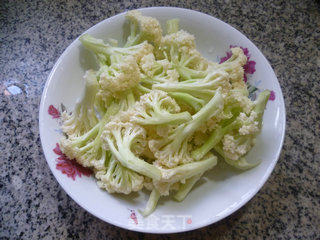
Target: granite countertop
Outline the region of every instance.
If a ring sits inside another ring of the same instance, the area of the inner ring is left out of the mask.
[[[223,0],[215,1],[159,1],[145,0],[142,4],[137,1],[54,1],[4,1],[0,5],[0,127],[1,131],[0,142],[1,157],[0,178],[0,239],[171,239],[320,239],[320,108],[320,1],[240,1]],[[38,126],[38,113],[41,94],[48,75],[55,62],[67,46],[86,29],[102,20],[125,10],[156,5],[174,6],[194,9],[210,14],[232,25],[250,38],[269,60],[278,78],[284,94],[287,114],[287,125],[285,143],[279,160],[269,180],[252,200],[238,211],[220,222],[194,231],[179,234],[159,236],[132,232],[115,227],[96,218],[77,205],[62,189],[51,173],[44,157],[40,142]]]

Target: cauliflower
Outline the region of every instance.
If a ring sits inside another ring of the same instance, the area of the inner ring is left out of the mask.
[[[245,157],[241,157],[237,160],[233,160],[229,158],[226,156],[224,151],[221,146],[221,144],[219,144],[214,146],[214,150],[220,155],[221,155],[227,164],[241,170],[247,170],[256,166],[260,163],[259,162],[258,160],[256,163],[249,163],[246,159]]]
[[[237,160],[248,152],[254,144],[255,136],[260,132],[262,125],[262,121],[264,110],[270,95],[270,91],[266,90],[259,95],[257,100],[253,103],[254,105],[253,109],[248,115],[242,112],[225,121],[222,125],[212,132],[208,138],[202,146],[194,150],[191,155],[195,159],[199,160],[207,153],[212,149],[223,139],[223,150],[227,152],[224,155],[230,159]]]
[[[248,115],[243,112],[241,112],[225,122],[223,127],[219,127],[213,131],[203,145],[192,152],[192,157],[196,159],[200,159],[208,152],[212,149],[223,139],[223,151],[225,151],[224,155],[229,159],[233,160],[237,160],[244,155],[251,149],[254,144],[256,135],[260,132],[262,125],[262,121],[264,110],[268,101],[270,95],[270,91],[266,90],[259,95],[257,100],[253,103],[254,105],[253,109]]]
[[[244,71],[243,67],[246,63],[247,62],[247,58],[244,53],[242,49],[238,47],[234,47],[236,48],[231,48],[232,55],[231,56],[228,60],[220,64],[216,65],[214,65],[214,68],[219,69],[226,71],[229,75],[229,78],[234,88],[246,89],[246,85],[244,81],[243,82],[244,75]]]
[[[143,72],[146,76],[151,78],[160,73],[165,73],[170,69],[172,69],[172,65],[169,61],[165,59],[156,61],[154,54],[148,54],[143,57],[140,62],[140,66]]]
[[[107,153],[102,149],[102,143],[100,137],[104,126],[111,116],[115,115],[119,110],[119,106],[116,104],[112,104],[99,122],[87,132],[77,136],[72,135],[68,135],[60,139],[60,146],[62,151],[68,158],[77,160],[77,162],[86,167],[94,167],[98,169],[103,169],[104,163],[106,160]]]
[[[161,170],[162,178],[158,181],[154,179],[152,183],[150,182],[146,183],[146,185],[150,190],[152,189],[146,208],[140,212],[143,216],[147,216],[151,214],[154,210],[160,197],[169,195],[169,190],[174,190],[178,191],[175,197],[178,201],[182,201],[184,199],[195,183],[205,171],[209,170],[214,167],[217,163],[217,157],[211,154],[207,154],[209,155],[201,161],[186,164],[170,169],[158,168]],[[181,183],[185,183],[186,186],[181,187]],[[190,179],[192,181],[187,181]]]
[[[166,26],[167,34],[170,34],[175,33],[179,31],[179,19],[175,18],[176,19],[171,19],[166,22]]]
[[[160,171],[154,166],[136,156],[131,149],[143,147],[145,143],[145,130],[141,127],[128,122],[125,123],[121,122],[112,121],[107,123],[105,127],[101,137],[104,143],[104,148],[110,151],[115,157],[123,166],[143,175],[149,177],[153,179],[160,179],[161,175]]]
[[[152,191],[151,193],[145,209],[142,211],[138,211],[145,217],[151,214],[155,209],[157,205],[158,201],[160,198],[160,194],[152,185],[151,187]]]
[[[231,110],[237,107],[247,114],[249,114],[252,110],[254,106],[254,104],[252,100],[248,98],[248,92],[237,89],[231,89],[225,99],[228,107],[225,112],[229,111],[233,111]]]
[[[228,158],[233,160],[237,160],[244,155],[251,149],[254,144],[254,142],[252,138],[248,138],[240,137],[235,138],[234,136],[227,134],[223,137],[222,144],[223,142],[223,147],[224,155]]]
[[[150,89],[151,89],[153,84],[157,83],[174,82],[178,82],[179,77],[179,73],[178,73],[175,68],[174,70],[172,65],[167,59],[159,60],[155,60],[155,58],[153,54],[149,54],[147,55],[141,59],[140,63],[140,67],[142,71],[142,77],[141,81],[144,86],[149,88]]]
[[[81,135],[87,132],[94,126],[98,123],[98,118],[95,109],[95,105],[96,95],[99,89],[99,87],[96,76],[95,72],[92,70],[88,70],[85,75],[84,78],[86,81],[85,91],[81,101],[77,103],[75,109],[71,114],[65,111],[62,114],[62,131],[66,134],[71,137],[76,137]]]
[[[83,166],[93,168],[98,186],[112,193],[128,194],[140,190],[144,187],[151,192],[146,208],[141,214],[146,216],[153,212],[160,197],[175,191],[174,199],[182,201],[202,175],[217,164],[217,158],[214,153],[219,154],[227,164],[240,169],[248,169],[257,165],[246,161],[245,156],[255,143],[256,136],[261,132],[263,114],[270,94],[267,90],[261,93],[255,102],[249,99],[249,91],[244,81],[244,69],[247,59],[242,49],[237,47],[231,49],[232,55],[228,60],[220,64],[205,59],[196,48],[195,36],[179,28],[179,19],[167,20],[166,35],[162,37],[162,30],[158,21],[151,17],[143,16],[136,10],[127,12],[126,19],[130,26],[130,33],[124,46],[118,46],[118,41],[109,38],[108,43],[87,34],[82,35],[79,39],[84,47],[91,51],[95,56],[100,69],[96,71],[90,70],[86,72],[85,79],[86,83],[84,95],[76,105],[72,113],[62,112],[62,128],[64,135],[60,140],[60,146],[63,153]]]
[[[204,172],[197,174],[185,180],[185,183],[181,184],[180,185],[178,190],[174,196],[174,199],[180,202],[184,200],[187,195],[191,190],[192,188],[199,179],[200,179]]]
[[[125,111],[120,112],[120,113],[113,117],[113,121],[125,122],[129,122],[145,126],[153,126],[157,125],[156,128],[151,128],[157,131],[159,126],[165,128],[170,125],[174,125],[182,123],[188,121],[192,119],[191,115],[187,112],[180,112],[180,108],[178,104],[165,92],[158,90],[153,90],[148,93],[141,96],[139,101],[138,101]],[[161,129],[158,130],[161,131]]]
[[[223,107],[223,99],[221,95],[220,90],[218,90],[214,97],[198,112],[192,116],[192,120],[188,122],[182,124],[175,128],[170,132],[168,137],[163,139],[157,140],[149,140],[149,147],[152,152],[157,159],[158,164],[171,168],[176,166],[181,163],[185,163],[190,162],[193,160],[189,154],[190,150],[190,146],[188,142],[193,134],[203,122],[207,121],[211,117],[220,113]]]
[[[228,73],[221,71],[212,71],[207,74],[204,78],[198,79],[192,79],[180,82],[172,82],[158,83],[153,85],[153,88],[169,92],[180,93],[184,93],[192,96],[201,100],[201,99],[207,102],[213,97],[219,87],[220,87],[223,92],[227,91],[230,87],[229,88]]]
[[[193,176],[204,172],[213,167],[217,164],[217,157],[212,154],[207,154],[209,155],[205,156],[203,160],[195,162],[188,163],[172,168],[167,168],[159,167],[161,174],[162,175],[161,180],[157,181],[158,180],[153,180],[154,187],[159,191],[160,195],[169,195],[169,190],[171,189],[170,187],[174,184],[178,182],[182,182],[184,183],[186,179],[188,179]]]
[[[183,47],[187,48],[184,50],[189,50],[191,51],[196,48],[195,39],[194,35],[192,35],[189,33],[183,30],[179,30],[181,31],[176,32],[166,35],[162,38],[162,46],[163,48],[168,47],[175,46],[175,45],[179,47]]]
[[[127,40],[126,47],[136,45],[144,41],[148,41],[148,42],[157,46],[160,44],[162,36],[162,30],[160,24],[157,19],[150,17],[141,15],[141,14],[138,10],[127,11],[126,17],[129,21],[130,27],[130,34]]]
[[[180,108],[178,104],[170,97],[165,92],[158,90],[152,90],[151,92],[140,97],[140,101],[136,103],[130,111],[134,111],[131,118],[131,121],[142,125],[152,125],[175,124],[179,124],[191,120],[191,116],[188,112],[184,112],[180,113]]]
[[[96,55],[98,60],[99,60],[100,65],[110,65],[111,60],[109,59],[113,55],[117,55],[119,54],[125,56],[129,55],[135,57],[135,58],[138,64],[140,61],[144,56],[153,52],[153,46],[149,44],[145,41],[137,45],[125,47],[114,47],[108,44],[105,44],[102,39],[97,39],[87,34],[83,34],[79,39],[84,46],[91,51]]]
[[[106,65],[101,67],[99,71],[99,83],[102,89],[106,94],[110,94],[114,96],[118,96],[123,94],[123,92],[133,88],[139,83],[140,79],[140,71],[137,63],[134,57],[130,55],[129,56],[113,55],[111,57],[111,65],[109,66]]]
[[[115,193],[113,192],[119,193],[128,194],[132,192],[140,191],[143,187],[144,177],[131,170],[124,167],[121,164],[115,157],[111,155],[109,160],[106,165],[106,169],[102,170],[96,172],[95,176],[98,180],[97,183],[99,187],[105,189],[110,193]]]
[[[168,92],[169,96],[173,97],[174,99],[182,105],[183,104],[185,104],[193,109],[193,111],[197,112],[198,111],[204,106],[206,102],[204,99],[192,96],[191,94],[182,92],[178,92],[174,91],[176,92]]]
[[[244,113],[240,113],[240,114],[238,117],[242,124],[242,125],[239,129],[239,134],[241,135],[245,135],[254,134],[258,132],[259,132],[259,130],[257,118],[257,113],[253,111],[254,112],[251,112],[250,116],[248,116]]]
[[[205,71],[208,67],[209,63],[196,49],[195,40],[194,36],[183,30],[166,35],[162,39],[160,47],[160,53],[162,50],[162,55],[172,63],[179,73],[181,80],[187,80],[193,78],[200,78],[204,77]]]

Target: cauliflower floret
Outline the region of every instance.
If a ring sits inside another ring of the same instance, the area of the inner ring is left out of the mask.
[[[177,82],[179,78],[179,74],[177,70],[175,69],[170,69],[172,70],[167,70],[167,82]]]
[[[227,96],[226,97],[226,103],[227,101],[230,107],[238,105],[242,110],[243,111],[248,114],[250,113],[254,106],[254,102],[249,99],[247,93],[246,88],[245,91],[237,90],[231,90]]]
[[[176,167],[172,168],[165,168],[160,165],[156,165],[160,170],[162,175],[161,180],[153,180],[153,184],[156,189],[160,192],[160,195],[169,195],[169,191],[175,189],[179,187],[180,183],[185,183],[185,180],[193,176],[204,173],[206,171],[214,167],[217,163],[217,157],[212,154],[207,154],[202,160],[195,162],[186,163]]]
[[[140,71],[137,62],[133,56],[124,56],[126,57],[115,56],[114,60],[110,67],[108,66],[103,66],[100,70],[100,80],[99,82],[102,89],[108,93],[113,94],[111,95],[117,96],[121,95],[126,90],[130,89],[139,83],[140,79]]]
[[[126,17],[130,23],[130,35],[128,38],[126,45],[129,46],[135,45],[143,41],[147,41],[157,46],[158,45],[160,44],[162,36],[162,30],[159,22],[157,19],[147,16],[143,16],[140,12],[136,10],[132,10],[127,12]]]
[[[183,163],[187,163],[195,160],[189,155],[192,147],[189,143],[193,135],[203,123],[207,121],[209,118],[219,114],[223,108],[223,101],[220,90],[218,90],[215,96],[198,112],[192,116],[192,120],[180,125],[172,130],[168,135],[168,137],[159,139],[150,140],[148,143],[150,149],[153,153],[157,159],[157,162],[161,165],[171,168]]]
[[[78,153],[77,149],[75,149],[72,145],[70,140],[64,137],[60,139],[60,143],[59,144],[62,151],[69,159],[77,159]],[[77,161],[84,166],[88,166],[89,165],[88,161],[86,161],[83,163],[78,160]]]
[[[186,79],[194,74],[197,76],[202,73],[192,72],[190,74],[190,69],[199,70],[203,71],[207,69],[209,64],[208,60],[205,59],[196,48],[195,39],[193,35],[183,30],[178,31],[178,32],[167,35],[163,37],[160,49],[164,50],[172,63],[173,62],[176,67],[178,67],[179,74],[183,76],[181,77]]]
[[[226,134],[223,139],[222,141],[223,145],[223,149],[225,156],[235,161],[240,159],[240,157],[244,156],[253,146],[255,141],[253,137],[251,138],[236,138],[230,134]]]
[[[244,135],[255,134],[259,132],[260,131],[259,126],[259,122],[256,120],[257,118],[258,117],[256,112],[252,111],[250,115],[248,116],[244,113],[239,113],[241,114],[237,117],[241,121],[242,125],[239,130],[240,135]]]
[[[80,101],[76,105],[74,111],[71,113],[64,111],[61,116],[62,120],[62,131],[70,137],[76,137],[81,135],[85,133],[98,123],[98,120],[95,109],[96,95],[99,90],[99,86],[96,75],[96,72],[92,70],[88,70],[85,75],[84,78],[86,82],[85,89],[84,93]]]
[[[112,154],[121,164],[123,166],[142,175],[147,176],[154,179],[160,179],[161,175],[158,169],[144,160],[136,156],[135,152],[141,152],[145,147],[146,132],[144,128],[138,125],[136,125],[130,122],[125,122],[111,121],[106,124],[102,133],[101,138],[104,144],[104,149],[109,150]]]
[[[246,85],[244,81],[243,82],[244,75],[244,71],[243,67],[246,63],[247,62],[247,58],[244,53],[242,49],[238,47],[234,47],[236,48],[231,48],[232,56],[226,61],[220,64],[216,65],[214,65],[215,68],[224,70],[229,73],[229,77],[232,84],[233,88],[237,88],[241,89],[245,88],[246,90]]]
[[[144,72],[147,76],[151,77],[155,74],[153,73],[159,69],[157,68],[155,68],[156,62],[154,55],[155,54],[150,53],[150,54],[143,56],[140,62],[140,67],[143,73]]]
[[[166,46],[176,45],[180,47],[186,47],[185,50],[194,49],[195,49],[196,46],[195,41],[195,36],[183,30],[179,30],[178,32],[166,35],[162,38],[162,44]]]
[[[151,53],[146,55],[141,59],[140,64],[140,65],[142,72],[146,74],[147,76],[152,77],[158,72],[165,72],[170,68],[172,68],[172,64],[167,60],[165,59],[156,61],[155,58],[154,54]]]
[[[146,41],[145,41],[140,44],[135,46],[129,47],[132,48],[137,48],[137,50],[132,52],[132,57],[133,55],[136,59],[137,63],[139,63],[143,57],[149,54],[152,54],[154,47]]]
[[[142,71],[142,72],[146,77],[143,78],[142,81],[143,82],[150,85],[152,88],[152,84],[156,83],[167,82],[177,82],[179,78],[179,74],[176,69],[174,69],[172,65],[167,59],[157,60],[156,60],[154,55],[152,54],[148,54],[143,57],[140,62],[140,67]]]
[[[111,157],[108,163],[106,170],[97,171],[95,176],[98,180],[97,183],[99,187],[105,189],[110,193],[115,193],[113,192],[119,193],[128,194],[132,192],[140,191],[143,187],[144,177],[131,170],[126,168],[122,166],[120,162],[113,157]]]
[[[126,119],[128,121],[145,126],[146,125],[164,125],[169,124],[174,125],[182,123],[191,120],[191,116],[189,112],[184,112],[180,113],[180,108],[178,104],[165,92],[158,90],[153,90],[148,93],[141,96],[139,101],[126,112],[121,113],[119,117],[120,117],[122,122]]]

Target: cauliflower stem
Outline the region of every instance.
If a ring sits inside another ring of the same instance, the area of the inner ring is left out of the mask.
[[[146,206],[144,210],[139,210],[140,213],[145,217],[149,215],[154,211],[161,196],[157,189],[153,189],[151,193],[148,201]]]
[[[190,178],[187,179],[183,185],[182,183],[179,189],[176,194],[175,194],[173,198],[178,201],[180,202],[184,200],[193,187],[196,183],[201,177],[203,173],[202,173],[195,175]]]

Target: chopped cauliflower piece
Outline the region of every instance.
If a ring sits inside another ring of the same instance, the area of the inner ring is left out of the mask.
[[[239,118],[238,116],[239,120],[244,124],[239,128],[239,131],[240,135],[245,135],[254,134],[258,132],[259,132],[259,128],[257,118],[257,113],[252,111],[249,117],[244,113],[240,113]]]
[[[234,136],[228,134],[226,135],[225,135],[222,141],[223,143],[223,149],[226,156],[231,159],[236,161],[237,160],[248,152],[252,147],[254,143],[255,142],[250,140],[252,139],[235,138]]]
[[[127,56],[123,57],[116,55],[110,66],[105,66],[100,69],[100,78],[99,83],[102,89],[102,90],[115,96],[118,96],[122,94],[127,90],[132,88],[138,84],[140,80],[140,71],[137,62],[133,56]]]
[[[135,45],[144,41],[148,41],[150,43],[155,45],[159,45],[161,41],[162,37],[162,30],[160,24],[157,19],[147,16],[143,16],[140,12],[136,10],[132,10],[127,12],[126,17],[130,23],[130,34],[127,40],[126,46],[130,46]]]

